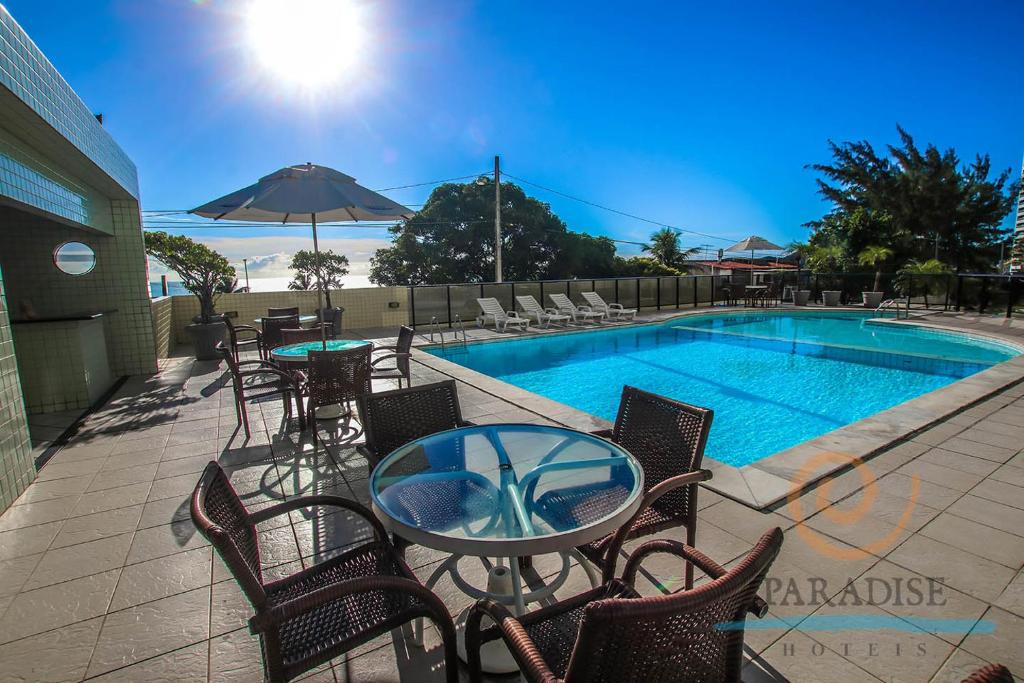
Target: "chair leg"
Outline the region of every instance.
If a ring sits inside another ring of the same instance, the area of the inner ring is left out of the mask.
[[[241,413],[242,423],[246,437],[249,438],[251,437],[249,421],[248,420],[247,411],[244,400],[243,398],[239,403],[239,408]]]
[[[693,564],[687,561],[685,567],[685,581],[684,585],[686,590],[690,590],[693,588],[694,574]],[[696,525],[692,524],[687,528],[686,543],[691,547],[695,547],[696,529]]]
[[[457,642],[457,638],[453,622],[449,620],[442,622],[434,621],[441,635],[443,644],[445,663],[445,674],[447,683],[459,683],[459,662]]]

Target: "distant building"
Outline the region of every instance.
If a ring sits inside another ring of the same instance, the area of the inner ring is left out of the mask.
[[[1011,272],[1024,272],[1024,165],[1022,165],[1022,172],[1021,176],[1022,180],[1018,201],[1016,216],[1015,231],[1012,249],[1010,267]]]

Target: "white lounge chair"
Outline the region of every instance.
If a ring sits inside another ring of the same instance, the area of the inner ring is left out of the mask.
[[[586,300],[592,310],[605,313],[606,317],[610,320],[615,320],[629,318],[635,318],[638,309],[628,309],[617,303],[607,304],[597,292],[592,291],[590,292],[581,292],[582,297]]]
[[[597,325],[605,316],[605,313],[594,311],[588,306],[577,306],[564,294],[548,294],[549,297],[561,313],[570,315],[576,324],[581,320],[592,322]]]
[[[571,319],[570,315],[563,314],[559,313],[557,309],[553,308],[546,309],[542,307],[532,295],[515,296],[518,303],[527,317],[536,319],[537,324],[547,328],[551,322],[559,322],[565,325]]]
[[[503,332],[509,325],[521,327],[525,331],[529,324],[528,318],[520,318],[515,310],[505,312],[497,298],[477,298],[477,302],[483,312],[476,319],[478,326],[482,327],[487,324],[488,319],[493,320],[496,331]]]

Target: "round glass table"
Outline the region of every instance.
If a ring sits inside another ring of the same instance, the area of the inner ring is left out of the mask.
[[[273,360],[279,363],[304,364],[308,362],[308,353],[311,349],[315,351],[323,349],[323,341],[310,341],[278,347],[271,350],[271,356]],[[326,349],[330,351],[341,351],[371,344],[370,342],[361,340],[335,340],[326,340]]]
[[[430,589],[447,573],[459,589],[473,598],[487,597],[508,604],[521,615],[527,603],[545,600],[567,580],[573,556],[596,586],[600,577],[575,548],[614,532],[631,518],[641,503],[644,473],[634,458],[618,445],[592,435],[564,428],[529,424],[499,424],[466,427],[434,434],[409,443],[386,456],[372,472],[369,484],[373,510],[386,528],[413,543],[453,554],[435,570],[425,584]],[[550,553],[561,554],[562,570],[543,587],[524,593],[518,558]],[[459,560],[466,556],[479,557],[488,571],[487,588],[472,585],[459,571]],[[516,666],[498,640],[484,657],[485,669],[492,673],[514,671]]]
[[[312,324],[318,320],[318,317],[316,315],[308,314],[299,315],[299,324],[303,326]],[[258,317],[253,320],[257,326],[262,326],[263,317]]]

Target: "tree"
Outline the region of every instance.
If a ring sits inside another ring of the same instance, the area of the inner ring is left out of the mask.
[[[670,268],[679,269],[683,266],[683,262],[700,251],[699,246],[683,250],[680,245],[680,237],[678,232],[670,228],[666,227],[654,232],[650,237],[650,244],[643,246],[643,251],[650,253],[661,264]]]
[[[924,295],[925,307],[929,308],[928,297],[934,283],[940,280],[939,276],[947,275],[952,273],[947,265],[936,259],[930,259],[923,261],[913,259],[897,272],[896,285],[907,297],[912,296],[913,284],[917,283],[921,285]]]
[[[1017,185],[1010,181],[1010,169],[991,177],[990,157],[978,155],[970,164],[963,164],[954,149],[941,151],[931,143],[922,151],[907,131],[897,126],[901,145],[887,147],[887,152],[881,155],[867,141],[838,143],[829,141],[832,163],[809,166],[823,175],[817,181],[820,194],[834,205],[823,219],[809,223],[815,232],[810,241],[843,246],[847,260],[871,244],[891,248],[898,263],[910,258],[927,259],[928,243],[914,237],[937,238],[956,270],[991,268],[1007,233],[1000,225],[1012,207]]]
[[[686,274],[679,270],[665,265],[653,257],[638,256],[627,258],[616,256],[614,260],[614,276],[623,277],[681,276]]]
[[[313,287],[303,287],[303,289],[312,289],[318,287],[321,282],[324,289],[327,309],[332,308],[330,293],[331,289],[338,289],[343,286],[342,279],[348,273],[349,260],[345,255],[336,253],[331,250],[320,250],[318,262],[315,252],[308,250],[299,250],[293,256],[290,268],[297,271],[296,277],[289,285],[289,289],[300,289],[291,284],[306,283],[311,283]]]
[[[208,247],[185,236],[171,235],[163,231],[147,232],[144,235],[146,253],[179,275],[184,288],[198,298],[200,303],[200,318],[202,323],[209,324],[215,314],[215,304],[220,292],[218,286],[226,279],[235,279],[235,270],[223,256]]]
[[[876,269],[874,282],[872,291],[877,292],[881,291],[881,279],[882,275],[881,268],[882,264],[892,258],[894,253],[892,249],[875,245],[867,247],[858,254],[857,260],[859,265],[872,267]]]
[[[301,272],[297,272],[293,280],[288,283],[288,289],[295,291],[305,291],[315,289],[317,285],[314,279],[309,273]]]
[[[434,189],[423,208],[413,217],[390,228],[393,242],[390,247],[379,249],[371,259],[370,280],[383,286],[494,281],[495,247],[493,181],[443,184]],[[506,182],[501,185],[502,254],[503,279],[528,280],[577,277],[597,277],[610,274],[614,267],[614,245],[610,240],[569,231],[548,205],[528,196],[515,184]]]
[[[238,278],[234,276],[225,276],[220,279],[215,288],[218,294],[239,292],[248,290],[244,287],[240,287]]]

